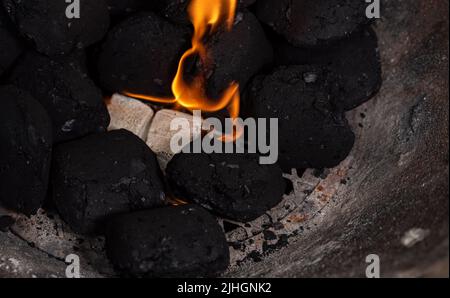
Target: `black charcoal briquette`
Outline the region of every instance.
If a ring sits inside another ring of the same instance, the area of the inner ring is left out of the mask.
[[[178,68],[178,63],[185,50],[189,47],[190,31],[186,28],[175,25],[164,19],[150,12],[132,16],[114,27],[109,33],[107,38],[102,47],[98,63],[98,70],[101,86],[109,92],[127,92],[144,94],[154,96],[171,96],[171,84]]]
[[[155,4],[159,1],[139,0],[106,0],[108,7],[111,16],[115,18],[121,18],[136,12],[145,10],[149,10],[155,7]]]
[[[222,272],[226,269],[229,263],[229,249],[224,234],[215,217],[200,207],[193,205],[175,206],[120,215],[109,221],[106,234],[106,244],[107,254],[118,271],[126,276],[141,277],[210,277]]]
[[[377,93],[382,84],[381,68],[381,64],[376,33],[370,28],[354,34],[348,39],[343,40],[325,48],[319,49],[297,48],[285,42],[277,42],[275,45],[276,63],[280,65],[306,65],[310,64],[323,65],[328,67],[328,72],[330,87],[332,87],[333,101],[337,109],[348,110],[355,108],[370,99],[373,95]]]
[[[78,60],[70,56],[57,59],[51,59],[44,56],[30,52],[25,55],[18,64],[13,71],[10,80],[12,83],[29,92],[42,104],[49,114],[53,123],[54,140],[56,143],[70,140],[81,137],[94,132],[105,131],[109,124],[110,118],[105,105],[103,101],[103,97],[101,92],[90,79],[84,71]]]
[[[343,113],[337,112],[332,104],[325,74],[323,73],[327,71],[317,66],[292,66],[278,68],[271,75],[256,77],[248,89],[244,100],[245,114],[258,118],[279,118],[279,162],[284,171],[290,172],[292,168],[331,168],[336,166],[347,157],[353,146],[355,137]]]
[[[44,0],[3,0],[3,4],[12,21],[15,23],[20,33],[29,40],[36,50],[44,54],[51,56],[68,54],[76,49],[84,48],[102,39],[106,33],[109,25],[109,15],[107,6],[104,0],[80,0],[79,16],[72,16],[71,4],[66,1]]]
[[[0,115],[1,122],[0,129],[0,204],[6,207],[28,215],[35,214],[42,204],[47,193],[52,147],[52,134],[51,123],[47,113],[39,103],[26,92],[11,86],[1,86],[0,91],[0,100],[1,104]]]
[[[209,39],[206,45],[208,51],[209,61],[212,61],[212,65],[209,65],[204,71],[207,75],[207,94],[211,97],[218,98],[232,82],[238,82],[242,91],[247,83],[254,75],[273,62],[273,50],[260,24],[253,14],[249,12],[239,12],[236,17],[236,21],[231,31],[223,31],[216,33],[213,37]]]
[[[187,7],[188,9],[191,0],[158,0],[154,2],[154,10],[164,17],[172,21],[173,22],[186,25],[190,24],[190,22]],[[237,0],[237,10],[241,11],[248,7],[256,2],[256,0]]]
[[[10,67],[23,51],[24,48],[22,43],[12,28],[7,17],[4,13],[3,9],[0,5],[0,76]]]
[[[157,163],[155,155],[142,140],[127,130],[118,130],[109,132],[91,135],[81,139],[56,146],[54,152],[54,159],[52,169],[52,185],[54,201],[61,216],[75,231],[82,233],[92,233],[101,232],[104,221],[107,217],[114,214],[155,207],[163,205],[165,199],[161,172]]]
[[[256,5],[257,17],[263,22],[270,26],[274,31],[283,36],[292,44],[296,46],[322,46],[343,38],[361,29],[362,26],[370,22],[366,15],[367,2],[359,0],[283,0],[259,0]]]
[[[276,164],[270,165],[260,165],[258,154],[222,154],[218,153],[208,154],[203,153],[197,154],[179,153],[169,162],[166,172],[169,184],[176,197],[199,204],[216,214],[226,218],[242,222],[252,221],[262,215],[280,202],[284,193],[285,185],[280,167]]]

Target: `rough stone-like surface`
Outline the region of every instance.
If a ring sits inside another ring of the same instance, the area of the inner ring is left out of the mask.
[[[34,0],[30,1],[14,0],[3,0],[3,4],[10,17],[15,24],[22,35],[29,39],[37,51],[50,56],[67,54],[78,48],[84,48],[102,39],[106,33],[109,25],[109,17],[107,5],[104,0],[80,0],[80,18],[67,18],[66,13],[69,4],[64,1],[44,0]]]
[[[337,165],[348,156],[353,146],[355,137],[344,115],[335,111],[330,101],[330,95],[327,91],[326,83],[321,79],[325,77],[321,67],[299,66],[283,67],[276,70],[270,75],[257,77],[249,88],[245,99],[247,108],[247,114],[257,118],[279,118],[279,162],[284,171],[289,172],[293,168],[330,168]]]
[[[3,9],[0,4],[0,75],[2,75],[14,62],[17,58],[23,51],[23,45],[22,43],[10,25],[6,15],[4,13]]]
[[[164,171],[167,168],[167,164],[177,152],[172,151],[170,144],[172,138],[176,134],[180,136],[185,131],[175,130],[171,130],[171,122],[175,119],[185,120],[189,122],[190,127],[192,128],[194,124],[194,118],[192,115],[177,111],[164,109],[157,112],[152,122],[148,131],[147,144],[157,156],[159,164]],[[188,132],[187,130],[185,137],[188,139],[192,140],[194,136],[193,129]],[[203,121],[200,117],[198,125],[200,129]]]
[[[186,205],[177,207],[169,207],[117,216],[109,222],[106,235],[106,243],[107,253],[115,267],[125,275],[130,276],[157,277],[199,277],[212,276],[225,270],[229,263],[229,249],[222,230],[215,218],[202,208],[194,205]]]
[[[0,204],[28,215],[34,214],[42,204],[47,193],[52,147],[52,138],[51,123],[47,113],[41,105],[27,93],[12,86],[2,86],[0,90],[0,101],[2,106],[0,110],[0,118],[2,123],[0,127]]]
[[[72,57],[60,59],[52,59],[31,52],[26,55],[14,69],[10,79],[12,83],[29,92],[42,104],[49,114],[53,124],[53,128],[54,140],[56,143],[70,140],[81,137],[90,133],[101,131],[105,131],[109,123],[109,115],[103,101],[101,92],[83,71],[83,69],[78,60]]]
[[[262,215],[281,201],[285,188],[282,172],[278,165],[259,165],[259,155],[253,154],[197,154],[181,153],[174,156],[167,168],[167,178],[172,190],[177,198],[197,203],[223,217],[242,222],[250,221]]]
[[[232,82],[238,82],[242,90],[251,78],[262,69],[266,66],[271,64],[273,60],[273,49],[268,41],[260,24],[252,13],[246,12],[237,14],[235,23],[231,31],[223,31],[216,34],[208,41],[207,45],[209,61],[212,61],[212,65],[208,65],[204,70],[207,75],[207,94],[214,98],[218,98]]]
[[[362,104],[371,98],[379,91],[382,82],[381,71],[381,64],[376,33],[370,27],[368,29],[354,34],[349,38],[336,43],[329,47],[321,49],[317,49],[297,48],[286,42],[275,42],[276,63],[280,65],[297,65],[314,64],[327,66],[329,70],[330,83],[332,83],[331,90],[335,106],[339,109],[350,110]]]
[[[111,121],[108,130],[112,130],[125,129],[132,132],[144,141],[147,141],[147,135],[150,123],[154,115],[152,108],[141,101],[118,94],[114,94],[107,102],[107,106]]]
[[[137,93],[155,96],[171,96],[171,84],[178,68],[178,62],[185,50],[189,45],[190,33],[186,28],[175,25],[150,12],[132,16],[114,27],[109,33],[107,38],[102,47],[98,63],[98,70],[101,84],[104,89],[110,92],[126,92]]]
[[[257,15],[260,20],[270,26],[274,31],[283,36],[291,43],[296,46],[318,46],[328,44],[333,41],[343,38],[358,30],[365,24],[370,22],[366,15],[365,11],[368,4],[364,1],[356,0],[304,0],[300,1],[282,0],[261,0],[257,2]]]
[[[58,210],[62,218],[71,226],[74,231],[82,233],[93,233],[101,231],[104,220],[110,215],[163,205],[165,197],[161,175],[154,153],[137,136],[125,130],[119,130],[93,135],[55,147],[52,175],[53,197]]]

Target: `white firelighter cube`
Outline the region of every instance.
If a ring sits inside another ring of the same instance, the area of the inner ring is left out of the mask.
[[[154,115],[154,112],[151,107],[140,101],[135,99],[118,94],[114,94],[107,105],[111,120],[108,130],[125,129],[133,133],[143,140],[146,141],[148,129]]]
[[[173,110],[169,110],[165,109],[157,112],[151,123],[147,139],[147,144],[157,155],[159,164],[164,171],[168,163],[177,152],[174,153],[170,145],[172,137],[176,134],[185,133],[187,138],[191,140],[193,139],[194,129],[188,131],[178,130],[171,130],[171,122],[175,119],[186,119],[189,123],[191,127],[194,127],[194,116],[192,115]],[[201,127],[201,118],[199,116],[198,120]]]

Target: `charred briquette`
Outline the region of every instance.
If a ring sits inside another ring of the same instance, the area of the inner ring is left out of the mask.
[[[163,205],[165,199],[161,174],[155,155],[144,142],[127,130],[118,130],[105,133],[91,135],[81,139],[56,146],[54,150],[52,172],[52,183],[53,197],[57,208],[61,216],[76,232],[85,233],[95,233],[101,231],[104,220],[110,215],[159,206]]]
[[[0,76],[7,70],[10,68],[10,67],[23,51],[23,47],[22,43],[10,25],[6,15],[5,15],[2,7],[0,5]]]
[[[23,89],[29,91],[46,109],[52,119],[53,125],[54,140],[56,143],[71,140],[94,132],[105,131],[109,124],[110,119],[100,91],[83,71],[83,67],[75,57],[55,59],[51,59],[41,55],[29,52],[13,70],[11,77],[11,82]]]
[[[213,64],[203,71],[207,74],[207,94],[213,98],[218,98],[233,81],[238,83],[243,89],[253,76],[266,66],[273,62],[273,50],[260,24],[254,15],[249,12],[239,12],[236,17],[236,22],[231,31],[222,31],[214,35],[207,43],[208,55]]]
[[[190,24],[189,16],[187,9],[190,3],[190,0],[157,0],[154,5],[155,10],[161,15],[168,19],[169,19],[173,22],[186,25]],[[256,2],[256,0],[238,0],[238,5],[237,9],[242,10],[248,7]]]
[[[7,208],[15,210],[29,216],[36,213],[43,203],[47,192],[52,146],[52,132],[50,119],[42,106],[26,92],[11,86],[1,86],[0,91],[0,100],[1,104],[0,115],[1,122],[0,129],[0,204]]]
[[[132,213],[118,216],[114,218],[108,223],[106,235],[106,246],[107,254],[117,270],[126,276],[143,277],[211,277],[226,270],[229,264],[229,249],[224,234],[215,217],[200,207],[193,205],[186,205],[175,207],[169,207]]]
[[[68,18],[67,13],[69,4],[65,1],[45,0],[21,1],[23,0],[2,0],[4,7],[22,35],[31,41],[37,51],[50,56],[61,55],[67,54],[78,48],[84,48],[102,39],[106,33],[109,26],[109,15],[107,6],[104,0],[80,0],[80,18]]]
[[[260,76],[254,79],[247,91],[244,99],[246,114],[256,118],[279,118],[279,163],[285,172],[289,172],[293,168],[330,168],[336,166],[347,157],[353,146],[355,137],[343,113],[336,112],[330,101],[326,79],[325,70],[317,66],[293,66],[276,69],[273,74],[266,76]]]
[[[179,153],[173,158],[168,165],[166,173],[169,184],[176,197],[199,204],[216,214],[226,218],[242,222],[252,221],[262,215],[280,202],[284,193],[285,185],[280,167],[276,164],[272,165],[260,165],[258,154],[207,154],[203,153],[197,154]]]
[[[145,94],[155,96],[171,96],[171,83],[176,73],[179,61],[183,53],[189,47],[190,33],[188,29],[175,25],[152,13],[141,13],[127,19],[112,29],[102,47],[98,64],[98,70],[102,87],[111,92],[126,92]]]
[[[274,45],[275,49],[276,63],[283,65],[293,65],[316,64],[324,65],[328,66],[331,86],[332,90],[334,103],[338,109],[345,110],[350,110],[360,105],[368,100],[377,93],[382,84],[381,67],[377,36],[371,27],[363,31],[353,34],[351,38],[343,40],[327,48],[314,50],[305,48],[297,48],[285,42],[279,42]]]
[[[239,0],[238,3],[239,6],[237,7],[246,8],[254,4],[258,0]]]
[[[354,0],[301,0],[296,1],[288,0],[259,0],[256,5],[257,17],[263,22],[270,26],[274,31],[283,36],[291,43],[296,46],[319,46],[328,44],[333,41],[343,38],[358,30],[364,25],[370,22],[365,13],[367,5],[366,1]]]
[[[138,11],[147,10],[154,8],[156,4],[155,1],[151,0],[106,0],[110,14],[114,18],[121,18],[127,15],[129,15]]]

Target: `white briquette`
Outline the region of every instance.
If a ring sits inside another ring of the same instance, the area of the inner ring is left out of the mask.
[[[154,112],[151,107],[140,101],[135,99],[118,94],[114,94],[107,105],[111,120],[108,130],[125,129],[133,133],[143,140],[146,141],[148,129],[154,115]]]

